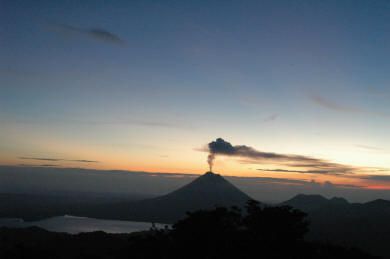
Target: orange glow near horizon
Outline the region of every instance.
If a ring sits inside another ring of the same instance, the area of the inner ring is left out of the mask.
[[[374,190],[390,190],[390,186],[386,185],[388,186],[384,185],[368,185],[370,186],[366,186],[365,189]]]
[[[80,168],[102,170],[114,170],[137,171],[147,172],[153,174],[162,173],[196,174],[200,175],[208,171],[208,166],[203,152],[200,158],[205,161],[191,161],[179,160],[174,163],[165,157],[161,158],[160,161],[150,161],[140,160],[136,161],[129,159],[131,161],[126,161],[124,157],[111,157],[105,156],[105,162],[100,161],[96,163],[82,163],[67,161],[54,162],[48,161],[40,161],[30,160],[26,161],[20,158],[8,157],[1,159],[0,164],[16,166],[20,165],[29,166],[42,166],[51,164],[55,167],[66,168]],[[252,177],[279,179],[300,180],[298,181],[314,182],[321,185],[328,182],[338,185],[342,185],[371,190],[390,190],[390,185],[382,181],[372,181],[355,177],[321,174],[285,172],[270,172],[258,170],[252,165],[250,166],[241,164],[227,158],[220,157],[215,163],[213,171],[225,176]],[[102,157],[95,153],[96,157]]]
[[[140,171],[154,173],[165,173],[202,174],[208,170],[207,157],[207,152],[201,152],[193,147],[199,147],[198,143],[204,143],[207,138],[200,140],[194,140],[184,146],[163,143],[161,147],[138,146],[125,148],[119,147],[104,147],[83,143],[69,142],[66,138],[62,139],[55,135],[45,135],[40,131],[34,130],[21,141],[23,129],[18,128],[14,130],[8,130],[16,147],[12,152],[0,150],[0,163],[6,165],[54,166],[72,168],[82,168],[102,170],[117,170]],[[327,182],[340,185],[349,185],[369,189],[377,189],[386,190],[390,189],[390,182],[364,179],[350,175],[341,175],[262,171],[257,169],[275,169],[280,168],[289,169],[288,166],[269,163],[260,164],[243,162],[239,159],[231,157],[217,156],[212,170],[225,176],[252,177],[300,180],[309,182],[314,181],[320,184]],[[302,148],[297,151],[282,149],[283,153],[298,153],[310,156],[311,150]],[[65,159],[63,161],[25,160],[20,157],[52,158]],[[77,159],[96,160],[96,163],[83,163],[72,161]],[[346,156],[345,164],[354,164],[347,162],[353,159],[351,154]],[[308,171],[308,168],[292,168],[296,170]],[[344,164],[339,158],[336,163]],[[390,172],[382,172],[383,175],[389,175]],[[183,141],[189,137],[183,136]],[[29,145],[33,148],[25,148]]]

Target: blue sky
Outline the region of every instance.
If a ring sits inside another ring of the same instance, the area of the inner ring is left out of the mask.
[[[390,127],[390,48],[390,5],[387,1],[116,1],[1,1],[0,115],[1,133],[0,154],[4,157],[2,163],[19,163],[18,157],[28,156],[65,157],[71,159],[101,159],[100,167],[111,168],[201,172],[206,167],[205,154],[196,150],[216,137],[223,137],[237,144],[245,144],[265,151],[313,156],[339,163],[382,168],[389,168],[390,143],[387,138]],[[219,167],[231,174],[250,173],[247,166],[231,165],[227,162]]]

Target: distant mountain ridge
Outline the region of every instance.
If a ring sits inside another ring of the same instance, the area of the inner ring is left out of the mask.
[[[363,203],[350,203],[345,199],[341,197],[335,197],[328,199],[320,195],[315,194],[311,195],[299,194],[284,202],[280,203],[280,205],[287,205],[304,211],[313,213],[317,210],[327,209],[331,207],[348,208],[354,210],[364,210],[368,211],[373,210],[383,210],[384,213],[389,212],[390,206],[390,201],[382,199],[377,199],[369,202]]]
[[[387,248],[390,243],[390,201],[379,199],[370,202],[362,203],[350,203],[343,198],[337,198],[327,199],[319,195],[307,195],[299,194],[291,199],[280,204],[287,205],[301,210],[307,213],[310,223],[310,230],[308,238],[315,240],[327,241],[327,242],[359,247],[373,254],[381,255],[390,258],[390,249]]]
[[[288,205],[305,211],[308,210],[312,211],[313,210],[321,208],[325,206],[338,206],[347,205],[351,204],[345,199],[340,197],[334,197],[330,199],[328,199],[320,195],[314,194],[316,195],[312,195],[298,194],[292,198],[280,204],[283,205]]]

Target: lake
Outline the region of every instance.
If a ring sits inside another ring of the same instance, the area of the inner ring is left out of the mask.
[[[26,222],[21,219],[11,218],[0,218],[0,227],[6,227],[21,228],[35,226],[54,232],[64,232],[74,234],[85,232],[102,231],[109,233],[128,233],[148,230],[152,227],[152,223],[148,222],[120,221],[122,220],[108,220],[83,217],[79,217],[68,215],[55,217],[37,221]],[[159,228],[163,228],[170,225],[156,223],[155,226]]]

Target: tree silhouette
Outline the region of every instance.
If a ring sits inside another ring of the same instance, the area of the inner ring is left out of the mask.
[[[297,246],[297,243],[302,242],[304,235],[308,230],[308,222],[305,220],[306,214],[288,207],[261,207],[259,203],[253,200],[248,200],[245,213],[235,207],[229,209],[221,207],[206,211],[203,210],[191,213],[184,219],[179,221],[173,225],[172,236],[178,246],[186,250],[196,247],[194,257],[207,254],[217,256],[226,253],[227,256],[238,255],[241,257],[252,254],[257,248],[262,247],[263,253],[276,245],[279,246]]]
[[[256,201],[248,201],[246,208],[247,214],[243,219],[243,223],[246,229],[255,240],[253,241],[267,241],[274,242],[272,241],[285,242],[296,242],[302,240],[304,236],[308,231],[308,222],[306,219],[307,214],[287,206],[275,207],[260,207]]]

